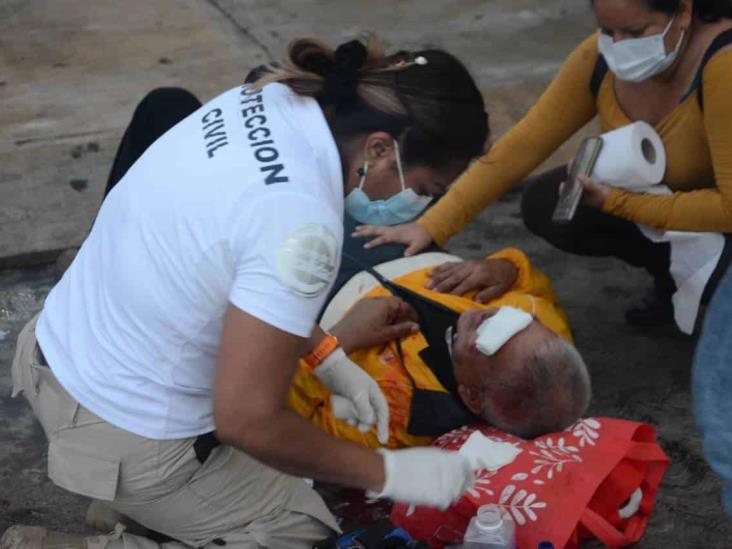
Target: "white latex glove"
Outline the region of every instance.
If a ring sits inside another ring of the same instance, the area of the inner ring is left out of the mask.
[[[350,360],[342,349],[338,348],[329,355],[318,367],[314,369],[314,373],[333,393],[331,399],[334,416],[358,427],[361,432],[368,432],[376,423],[378,440],[383,444],[388,443],[389,433],[389,410],[387,401],[377,383],[357,365]]]
[[[469,461],[458,452],[423,447],[392,451],[383,449],[376,450],[383,456],[385,471],[385,486],[379,494],[369,493],[369,497],[386,498],[405,503],[439,508],[444,510],[461,497],[474,482],[474,474]]]

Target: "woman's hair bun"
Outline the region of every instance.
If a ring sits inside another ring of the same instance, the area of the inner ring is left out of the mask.
[[[350,109],[358,100],[357,90],[360,77],[359,71],[363,66],[368,56],[367,48],[363,43],[357,40],[353,40],[340,45],[335,51],[335,62],[331,70],[325,74],[323,101],[333,105],[339,110]]]
[[[387,132],[402,145],[402,159],[406,165],[419,164],[442,165],[457,159],[468,159],[481,154],[489,132],[483,98],[470,74],[458,59],[443,50],[401,51],[388,55],[375,35],[371,34],[365,42],[354,40],[342,44],[334,50],[322,41],[312,38],[302,38],[291,41],[286,58],[278,65],[272,64],[253,85],[260,87],[280,81],[298,94],[315,98],[327,114],[332,132],[338,139],[378,131]]]
[[[324,77],[332,70],[335,64],[335,56],[333,51],[320,41],[316,39],[305,38],[292,41],[290,45],[288,55],[290,62],[298,69]]]
[[[365,45],[360,40],[352,40],[337,47],[335,51],[335,60],[337,69],[347,71],[360,69],[364,64],[368,56],[368,51]]]

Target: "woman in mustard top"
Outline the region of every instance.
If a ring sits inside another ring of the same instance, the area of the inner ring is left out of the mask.
[[[600,30],[577,47],[534,107],[480,159],[465,172],[442,199],[414,223],[392,227],[361,226],[355,234],[376,237],[367,247],[393,241],[408,244],[407,255],[415,253],[433,241],[441,245],[461,230],[489,204],[525,178],[573,134],[598,114],[603,133],[642,119],[655,127],[665,144],[668,160],[664,183],[675,192],[667,196],[636,194],[586,180],[584,202],[571,224],[562,227],[551,222],[559,185],[565,180],[566,168],[560,168],[534,178],[527,186],[521,206],[527,228],[562,250],[584,255],[617,257],[632,265],[645,268],[654,278],[654,290],[639,306],[627,312],[628,322],[649,325],[672,320],[671,296],[676,287],[669,273],[670,245],[653,243],[642,235],[635,223],[672,230],[732,233],[732,0],[593,0],[592,5]],[[732,254],[724,253],[717,270],[720,275]],[[438,271],[439,283],[451,275],[449,270]],[[719,276],[713,276],[706,289],[709,294]]]

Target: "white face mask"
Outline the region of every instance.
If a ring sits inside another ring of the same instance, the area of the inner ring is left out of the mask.
[[[674,51],[666,53],[664,39],[675,19],[674,16],[662,33],[646,37],[615,42],[611,36],[600,33],[598,43],[599,51],[603,56],[610,70],[621,80],[629,82],[641,82],[664,71],[672,65],[678,57],[684,38],[685,33],[683,31]]]

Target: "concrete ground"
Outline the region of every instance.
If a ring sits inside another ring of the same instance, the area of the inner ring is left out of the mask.
[[[32,265],[28,268],[0,271],[0,532],[14,523],[41,524],[70,531],[84,531],[85,500],[59,490],[46,479],[44,439],[25,402],[9,400],[10,367],[15,337],[25,321],[39,310],[54,281],[52,267],[37,264],[54,257],[59,250],[78,244],[88,229],[99,202],[115,147],[137,101],[150,88],[166,85],[186,86],[204,99],[241,82],[247,69],[280,54],[291,36],[319,35],[334,43],[353,37],[359,30],[375,29],[394,47],[442,46],[461,56],[475,74],[486,96],[496,136],[502,133],[523,114],[575,44],[594,29],[587,3],[575,0],[399,0],[381,1],[305,0],[274,2],[270,0],[138,0],[89,2],[82,0],[0,0],[0,189],[0,266]],[[530,236],[522,225],[518,207],[520,194],[517,189],[486,210],[470,229],[450,243],[451,251],[473,258],[506,245],[521,246],[553,280],[571,319],[579,346],[591,367],[596,391],[591,414],[629,418],[657,425],[663,446],[672,460],[641,548],[732,548],[732,529],[719,504],[719,483],[704,461],[690,409],[689,378],[694,341],[670,329],[647,332],[624,325],[622,311],[642,295],[649,283],[645,275],[613,260],[571,257]],[[569,143],[547,165],[566,160],[573,146]]]

